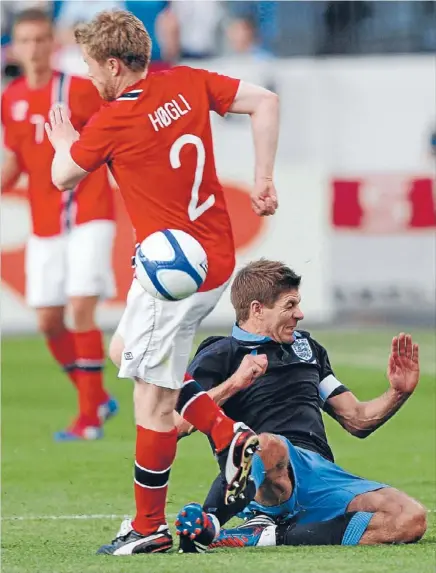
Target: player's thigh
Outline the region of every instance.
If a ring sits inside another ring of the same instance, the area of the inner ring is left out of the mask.
[[[124,349],[119,377],[138,378],[164,388],[177,389],[181,388],[188,363],[197,327],[203,318],[211,312],[217,303],[225,287],[221,287],[212,291],[199,293],[181,301],[169,302],[156,299],[146,292],[135,278],[129,292],[123,322]]]
[[[138,331],[143,328],[143,338],[145,339],[147,335],[148,326],[141,314],[148,312],[148,316],[152,316],[152,306],[149,310],[149,300],[143,300],[143,296],[144,292],[137,281],[134,279],[127,294],[126,305],[115,331],[112,336],[109,346],[109,356],[112,362],[120,369],[124,351],[126,334],[129,328],[132,328],[131,324],[134,323]],[[130,355],[134,356],[131,352],[127,354],[127,359],[130,359]],[[135,323],[138,319],[138,324]]]
[[[297,503],[300,510],[298,521],[304,523],[329,520],[345,513],[356,496],[380,490],[387,487],[385,484],[365,479],[348,472],[336,464],[324,458],[319,454],[299,448],[294,448],[298,451],[300,463],[295,468],[296,476],[298,483]]]
[[[28,305],[35,308],[58,307],[64,306],[66,302],[66,269],[67,247],[67,237],[64,235],[58,235],[51,237],[39,237],[34,235],[29,238],[27,243],[25,257],[26,299]]]
[[[117,330],[112,336],[111,341],[110,339],[109,349],[108,353],[110,358],[114,365],[120,368],[123,353],[124,349],[124,339]]]
[[[172,374],[178,382],[178,389],[182,384],[190,358],[195,337],[198,328],[201,323],[213,310],[217,304],[228,284],[226,284],[209,291],[197,293],[182,301],[181,310],[179,318],[175,317],[172,325],[169,315],[165,324],[169,327],[168,335],[171,336],[170,332],[173,332],[173,342],[170,351],[170,363],[172,367]],[[166,310],[170,310],[170,306],[166,306]]]
[[[97,296],[101,298],[111,298],[115,293],[115,283],[112,265],[112,253],[115,234],[115,222],[106,220],[95,220],[77,226],[70,232],[68,243],[67,276],[66,292],[69,298]]]
[[[226,289],[230,281],[227,281],[226,283],[214,289],[208,291],[196,293],[187,299],[186,300],[188,304],[189,312],[187,316],[187,323],[191,322],[195,325],[196,329],[204,319],[214,310]]]
[[[423,506],[419,502],[403,492],[392,487],[386,487],[378,490],[362,493],[354,497],[347,507],[347,511],[384,512],[384,513],[397,514],[404,512],[408,513],[422,510]]]

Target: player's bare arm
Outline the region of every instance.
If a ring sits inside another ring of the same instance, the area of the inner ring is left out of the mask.
[[[255,185],[252,197],[253,210],[260,216],[273,215],[278,207],[277,195],[273,181],[273,173],[278,141],[279,125],[279,98],[276,94],[264,88],[244,82],[241,82],[234,101],[229,110],[231,113],[246,114],[250,115],[252,126],[255,155]]]
[[[5,148],[3,152],[4,156],[3,162],[1,168],[1,190],[2,192],[10,187],[15,184],[21,174],[21,170],[17,156],[14,152],[6,148]]]
[[[418,344],[414,344],[411,336],[403,333],[393,338],[388,364],[387,375],[390,387],[385,393],[371,401],[361,402],[350,392],[343,393],[328,400],[328,404],[333,408],[336,417],[343,427],[353,435],[363,438],[369,435],[381,426],[395,414],[413,393],[419,381],[419,349]]]
[[[50,110],[49,117],[49,122],[45,124],[46,133],[55,151],[55,155],[52,164],[52,181],[57,188],[62,191],[75,187],[88,173],[76,164],[71,157],[70,150],[72,144],[80,138],[79,134],[74,128],[64,107],[60,105],[56,105]]]

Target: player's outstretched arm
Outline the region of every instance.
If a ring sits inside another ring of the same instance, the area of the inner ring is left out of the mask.
[[[4,157],[3,162],[1,168],[1,191],[3,192],[15,184],[21,174],[21,170],[17,156],[14,152],[6,148],[3,151]]]
[[[328,405],[333,411],[335,417],[347,431],[360,438],[365,438],[381,426],[395,414],[413,393],[419,381],[419,351],[418,344],[413,344],[411,335],[401,334],[393,338],[388,364],[387,377],[391,387],[379,397],[367,402],[360,402],[350,391],[328,399]]]
[[[79,139],[79,135],[71,123],[66,110],[62,105],[56,105],[50,110],[49,117],[49,123],[45,124],[46,133],[55,151],[55,155],[52,164],[52,181],[57,188],[62,191],[74,188],[88,173],[76,164],[71,156],[70,150],[73,143]]]
[[[276,94],[264,88],[241,81],[235,98],[229,109],[230,113],[249,114],[251,119],[255,154],[255,187],[252,197],[252,206],[256,214],[262,216],[274,214],[278,206],[277,196],[273,181],[273,174],[279,134],[279,98]]]

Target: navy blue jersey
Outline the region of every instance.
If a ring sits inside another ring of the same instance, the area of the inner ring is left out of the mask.
[[[264,432],[280,434],[287,438],[296,446],[312,450],[333,461],[333,455],[328,443],[322,416],[322,408],[331,415],[334,414],[325,402],[331,397],[349,390],[336,379],[330,364],[327,351],[305,331],[295,332],[295,341],[291,344],[279,344],[268,338],[248,333],[235,325],[231,337],[210,337],[202,343],[188,369],[189,374],[207,391],[227,380],[238,368],[244,356],[251,353],[266,354],[268,359],[268,368],[264,375],[255,380],[251,385],[233,396],[222,407],[225,413],[236,421],[242,421],[258,433]]]

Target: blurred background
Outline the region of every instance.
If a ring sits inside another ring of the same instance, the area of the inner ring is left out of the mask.
[[[153,39],[153,70],[186,63],[256,82],[277,91],[281,97],[282,121],[276,176],[281,208],[274,218],[259,221],[250,211],[248,197],[253,171],[253,153],[248,119],[235,116],[213,119],[218,170],[225,188],[237,243],[239,263],[262,256],[284,260],[303,275],[304,306],[308,324],[345,325],[406,324],[435,325],[436,227],[435,190],[436,126],[435,101],[436,2],[420,1],[403,2],[221,1],[215,0],[145,1],[101,0],[23,1],[1,1],[2,53],[2,86],[21,73],[10,46],[10,28],[16,12],[36,5],[51,14],[56,24],[57,44],[54,66],[64,71],[77,74],[87,73],[73,40],[72,27],[103,9],[128,8],[143,20]],[[25,178],[17,188],[2,198],[2,332],[34,332],[36,319],[24,303],[24,245],[30,229]],[[118,289],[117,298],[102,305],[99,316],[103,327],[112,330],[121,314],[130,279],[130,228],[122,204],[118,201],[118,232],[114,258]],[[232,322],[232,310],[226,298],[205,325],[209,328],[224,327]]]
[[[153,70],[185,63],[234,76],[275,89],[281,97],[281,131],[275,175],[280,207],[275,217],[260,220],[251,212],[249,196],[254,164],[249,118],[236,116],[212,117],[217,167],[225,191],[236,241],[238,264],[264,256],[285,261],[303,276],[302,307],[306,314],[304,325],[327,348],[336,374],[361,399],[370,399],[387,390],[385,371],[392,335],[407,329],[419,343],[422,375],[419,390],[404,410],[371,438],[358,443],[332,420],[325,421],[337,462],[354,473],[394,485],[418,499],[428,508],[430,529],[423,543],[368,552],[312,551],[291,553],[300,571],[434,571],[436,508],[435,468],[436,276],[436,204],[435,181],[436,135],[436,2],[317,2],[125,1],[74,0],[29,2],[1,1],[3,87],[20,73],[10,47],[10,26],[16,11],[38,4],[55,19],[58,45],[54,65],[67,73],[87,73],[71,37],[74,24],[105,8],[126,7],[140,16],[154,39]],[[24,248],[31,228],[25,179],[3,195],[1,208],[2,446],[2,558],[9,572],[97,571],[93,551],[115,526],[116,520],[132,510],[131,473],[134,427],[131,410],[131,384],[119,381],[109,359],[105,375],[111,394],[121,402],[121,413],[105,429],[105,440],[61,446],[50,438],[72,414],[74,390],[47,351],[42,336],[35,337],[36,319],[24,302]],[[180,443],[169,494],[168,515],[173,518],[184,502],[204,498],[216,469],[205,438],[198,435]],[[117,234],[113,260],[119,295],[99,308],[99,323],[110,334],[120,317],[131,278],[132,230],[116,190]],[[227,295],[202,327],[216,334],[227,332],[234,315]],[[277,568],[271,568],[272,553],[256,553],[254,570],[261,572],[289,568],[289,553],[278,553]],[[235,564],[241,572],[252,566],[243,553],[208,563],[215,571]],[[130,572],[144,570],[141,560],[129,564]],[[25,538],[27,551],[22,552],[21,538]]]

